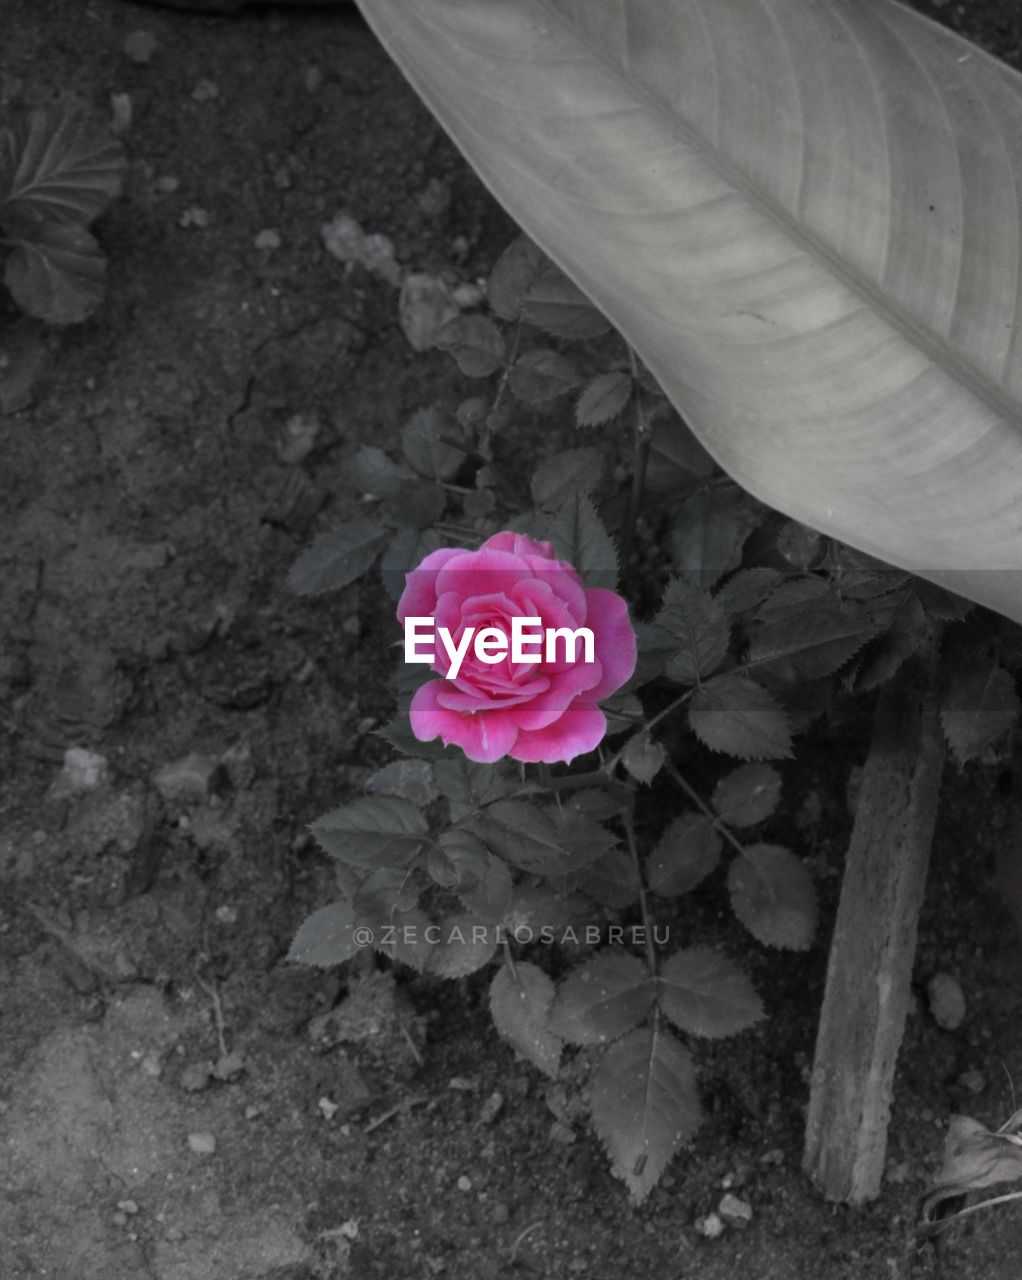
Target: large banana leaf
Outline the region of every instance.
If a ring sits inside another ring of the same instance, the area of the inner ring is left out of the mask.
[[[1022,620],[1022,76],[893,0],[358,0],[365,16],[408,78],[507,210],[610,317],[643,357],[696,433],[722,466],[759,498],[820,530]]]

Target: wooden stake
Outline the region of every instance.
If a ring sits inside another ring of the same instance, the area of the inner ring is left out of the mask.
[[[803,1168],[828,1200],[860,1204],[878,1196],[883,1175],[894,1072],[904,1029],[916,943],[918,915],[922,904],[945,753],[934,684],[934,660],[903,673],[880,693],[846,864],[829,962],[810,1090]]]

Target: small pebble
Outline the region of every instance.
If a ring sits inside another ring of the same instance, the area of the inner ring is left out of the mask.
[[[449,1079],[448,1084],[448,1088],[455,1091],[468,1092],[474,1092],[476,1088],[475,1082],[470,1078],[458,1076],[454,1076]]]
[[[154,189],[161,194],[172,194],[177,191],[180,185],[180,179],[172,175],[163,175],[156,178],[153,184]]]
[[[441,180],[433,177],[417,195],[416,200],[423,212],[429,216],[438,217],[445,213],[451,204],[451,192],[449,186]]]
[[[163,1066],[160,1056],[157,1052],[153,1051],[145,1055],[141,1063],[141,1069],[143,1073],[150,1078],[157,1079],[161,1077],[163,1072]]]
[[[717,1213],[719,1217],[725,1224],[738,1228],[743,1229],[751,1223],[753,1214],[752,1207],[748,1202],[730,1193],[721,1198]]]
[[[927,988],[930,1010],[938,1025],[947,1030],[956,1030],[965,1019],[966,1007],[964,994],[957,979],[948,973],[938,973],[930,979]]]
[[[200,1092],[208,1086],[211,1075],[211,1069],[209,1063],[192,1063],[182,1071],[179,1081],[180,1087],[185,1091],[191,1093]]]
[[[198,206],[191,206],[183,211],[178,220],[178,224],[183,228],[193,227],[204,228],[209,225],[209,213],[204,209]]]
[[[140,65],[144,65],[150,62],[157,45],[156,37],[152,32],[140,29],[131,32],[125,39],[122,47],[124,55],[131,61]]]
[[[239,1053],[229,1053],[219,1058],[213,1068],[213,1074],[218,1080],[226,1082],[233,1081],[245,1071],[245,1061]]]
[[[328,1121],[332,1120],[339,1109],[339,1105],[324,1096],[319,1099],[317,1105],[324,1119]]]
[[[219,97],[219,88],[213,81],[203,78],[198,81],[192,92],[192,98],[197,102],[205,102],[214,100]]]
[[[500,1203],[493,1206],[490,1215],[490,1219],[493,1224],[498,1226],[506,1224],[510,1218],[510,1210],[506,1204]]]
[[[964,1072],[958,1079],[958,1084],[963,1088],[974,1094],[978,1095],[983,1093],[986,1087],[986,1081],[984,1075],[975,1067]]]
[[[216,1141],[214,1135],[208,1131],[198,1131],[188,1135],[188,1145],[193,1152],[200,1155],[211,1155],[215,1153],[216,1147]]]
[[[472,1184],[470,1179],[467,1176],[463,1175],[458,1178],[457,1183],[458,1189],[464,1192],[469,1192],[472,1188]]]
[[[280,248],[282,241],[281,236],[278,230],[271,228],[265,228],[256,235],[253,243],[257,249],[267,251],[272,251]]]
[[[723,1234],[724,1225],[717,1213],[711,1213],[696,1220],[695,1226],[698,1233],[709,1239],[717,1239]]]
[[[122,1212],[130,1216],[136,1215],[140,1210],[136,1202],[130,1199],[121,1200],[117,1205],[117,1209]]]
[[[498,1091],[494,1091],[487,1099],[480,1112],[479,1120],[482,1125],[490,1125],[494,1123],[504,1108],[504,1096]]]
[[[111,1219],[115,1226],[126,1226],[128,1219],[126,1214],[122,1212],[114,1212]]]
[[[236,907],[228,905],[222,905],[216,909],[214,916],[218,923],[229,926],[235,924],[238,919],[238,911]]]
[[[261,1109],[255,1105],[250,1105],[245,1107],[244,1116],[246,1120],[251,1121],[257,1118],[261,1115]]]

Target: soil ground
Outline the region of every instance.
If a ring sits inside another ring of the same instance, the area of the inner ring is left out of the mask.
[[[361,270],[348,273],[322,250],[320,224],[341,209],[392,239],[402,264],[471,280],[486,271],[513,232],[351,10],[252,10],[220,20],[103,0],[5,0],[0,43],[0,108],[71,92],[102,115],[112,93],[131,95],[129,189],[99,227],[110,262],[110,299],[89,324],[45,337],[0,301],[1,392],[30,354],[37,375],[22,407],[2,418],[0,924],[0,1275],[5,1280],[325,1280],[329,1277],[635,1277],[876,1278],[906,1275],[905,1240],[954,1111],[997,1124],[1013,1110],[1009,1078],[1022,1079],[1022,952],[1010,918],[992,890],[993,856],[1018,819],[998,760],[948,774],[917,963],[919,993],[899,1067],[884,1195],[860,1211],[825,1205],[799,1173],[807,1078],[848,818],[845,779],[864,751],[862,734],[815,736],[785,778],[786,807],[768,834],[793,840],[817,875],[825,917],[820,944],[806,956],[764,952],[735,926],[719,887],[703,892],[678,927],[744,955],[773,1016],[758,1029],[698,1052],[707,1121],[641,1210],[631,1208],[586,1125],[493,1032],[481,977],[450,983],[301,971],[282,963],[296,925],[332,894],[331,871],[304,834],[307,822],[349,797],[389,751],[370,731],[391,714],[371,588],[300,603],[284,589],[287,570],[310,530],[354,513],[344,477],[360,442],[392,443],[409,411],[459,391],[445,356],[413,354],[398,325],[394,288]],[[980,1216],[952,1242],[946,1275],[996,1280],[1019,1276],[1019,1207]],[[924,8],[1022,65],[1022,19],[1014,3],[934,4]],[[926,1009],[925,980],[951,971],[965,990],[968,1016],[958,1031],[941,1030]],[[55,784],[69,746],[102,753],[109,774],[93,791],[67,796]],[[729,1186],[753,1206],[752,1224],[708,1240],[695,1229]],[[159,773],[192,752],[219,764],[210,782]],[[143,28],[157,39],[148,65],[124,57],[125,35]],[[298,479],[312,491],[308,520],[280,527]],[[295,472],[293,418],[319,423],[311,449]],[[320,1015],[335,1009],[349,1020],[345,1046]],[[505,1105],[489,1124],[481,1112],[496,1089]],[[256,236],[272,228],[280,247],[256,248]]]

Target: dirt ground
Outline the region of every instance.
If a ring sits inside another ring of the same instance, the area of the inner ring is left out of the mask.
[[[631,1208],[575,1107],[570,1081],[550,1087],[498,1040],[486,1011],[486,975],[455,983],[303,971],[282,962],[296,925],[332,894],[331,870],[304,833],[307,822],[351,796],[389,751],[371,731],[391,714],[375,593],[366,587],[308,603],[288,595],[285,573],[311,531],[354,514],[344,477],[360,442],[392,443],[411,409],[458,395],[461,384],[444,356],[413,354],[399,327],[394,287],[325,254],[319,226],[341,209],[394,241],[400,263],[470,281],[484,274],[513,232],[350,9],[253,10],[222,20],[105,0],[4,0],[0,24],[0,110],[70,92],[104,116],[112,93],[131,95],[128,189],[98,228],[110,261],[110,299],[89,324],[46,336],[0,300],[0,403],[2,531],[0,543],[0,1277],[4,1280],[329,1280],[333,1277],[734,1277],[783,1280],[905,1276],[905,1240],[953,1111],[996,1124],[1014,1109],[1009,1079],[1022,1080],[1022,949],[991,882],[994,851],[1019,821],[1003,761],[948,773],[917,963],[918,994],[898,1074],[886,1186],[877,1203],[857,1211],[825,1205],[799,1173],[807,1079],[848,818],[844,785],[864,749],[862,732],[817,734],[785,776],[786,806],[765,837],[792,840],[816,873],[825,915],[821,942],[806,956],[765,952],[735,925],[719,885],[700,891],[676,928],[744,955],[772,1017],[735,1040],[696,1048],[708,1120],[641,1211]],[[1019,1208],[981,1215],[954,1238],[946,1275],[1001,1280],[1019,1276]],[[1022,66],[1022,16],[1011,3],[934,4],[921,6]],[[968,1014],[958,1031],[943,1031],[926,1010],[925,981],[936,971],[952,972],[964,988]],[[730,1188],[752,1205],[752,1224],[708,1240],[695,1227]],[[92,789],[67,795],[58,778],[69,746],[102,754],[107,772]],[[157,42],[147,65],[123,55],[125,35],[144,28]],[[265,231],[277,231],[279,247],[256,247]]]

